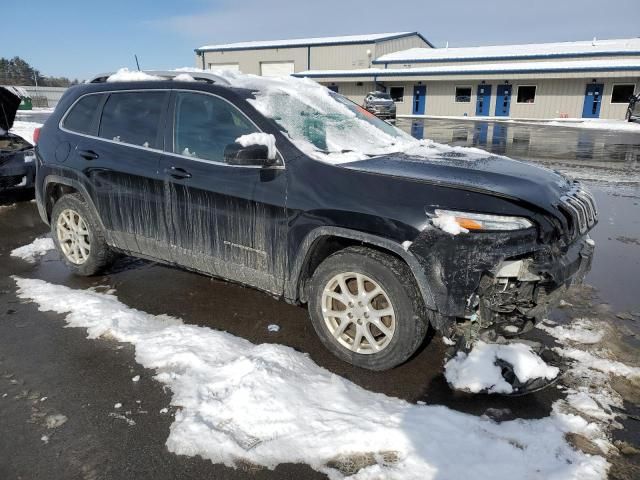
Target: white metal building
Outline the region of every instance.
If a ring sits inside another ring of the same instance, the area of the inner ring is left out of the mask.
[[[225,69],[238,70],[244,73],[272,76],[286,75],[308,70],[339,69],[345,70],[371,68],[373,60],[386,54],[403,50],[422,47],[431,48],[431,44],[417,32],[398,32],[377,34],[267,41],[247,42],[205,46],[195,49],[197,67],[205,69]]]
[[[640,92],[640,38],[537,44],[458,48],[436,48],[417,32],[400,33],[233,44],[202,47],[196,50],[198,66],[205,68],[234,68],[248,74],[309,76],[361,104],[368,91],[386,89],[396,101],[398,115],[419,116],[452,116],[530,118],[596,118],[623,119],[630,94]]]

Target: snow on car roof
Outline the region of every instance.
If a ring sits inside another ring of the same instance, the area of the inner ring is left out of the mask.
[[[258,48],[271,48],[314,45],[333,44],[342,44],[372,42],[417,34],[417,32],[397,32],[393,33],[382,33],[359,35],[355,35],[328,37],[317,37],[280,40],[254,41],[212,45],[207,45],[197,48],[196,51],[223,50],[234,50]]]
[[[421,62],[456,60],[469,60],[511,58],[531,58],[581,56],[623,54],[640,54],[640,38],[599,40],[552,43],[484,46],[476,47],[440,48],[414,48],[387,54],[375,59],[372,63],[388,63]]]
[[[483,64],[462,64],[407,68],[374,68],[354,70],[311,70],[294,73],[293,76],[304,77],[367,77],[374,76],[378,77],[391,76],[476,74],[481,73],[489,74],[494,73],[530,73],[579,72],[629,70],[640,70],[640,58],[636,59],[618,59],[580,60],[557,62],[553,61],[545,62],[538,61]]]

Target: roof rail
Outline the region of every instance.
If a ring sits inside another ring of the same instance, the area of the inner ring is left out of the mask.
[[[143,72],[150,75],[171,79],[172,79],[181,74],[187,74],[196,80],[211,83],[230,86],[231,84],[226,78],[208,71],[194,69],[193,71],[189,70],[144,70]],[[90,79],[87,83],[102,83],[106,82],[108,78],[117,72],[108,72],[99,74]]]

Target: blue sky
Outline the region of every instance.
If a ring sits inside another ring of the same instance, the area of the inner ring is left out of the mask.
[[[3,2],[0,35],[0,57],[21,56],[45,74],[85,78],[95,73],[113,70],[123,66],[135,67],[133,56],[137,52],[143,68],[164,68],[195,65],[193,48],[205,44],[315,36],[404,31],[418,31],[438,46],[459,46],[613,38],[640,36],[640,6],[637,0],[542,0],[516,1],[412,0],[389,2],[374,0],[318,0],[184,0],[180,1],[150,0],[110,0],[106,2],[34,0],[24,2],[7,0]]]

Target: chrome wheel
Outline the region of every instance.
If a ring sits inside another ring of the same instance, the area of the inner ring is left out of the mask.
[[[86,222],[76,211],[69,209],[65,209],[59,214],[56,225],[56,233],[62,252],[69,261],[77,265],[85,263],[89,257],[91,248],[90,243],[89,233]]]
[[[354,352],[362,354],[372,354],[380,352],[388,346],[394,334],[396,325],[394,309],[388,295],[378,283],[366,275],[353,272],[337,274],[326,285],[322,294],[322,312],[325,323],[331,334],[341,345]]]

